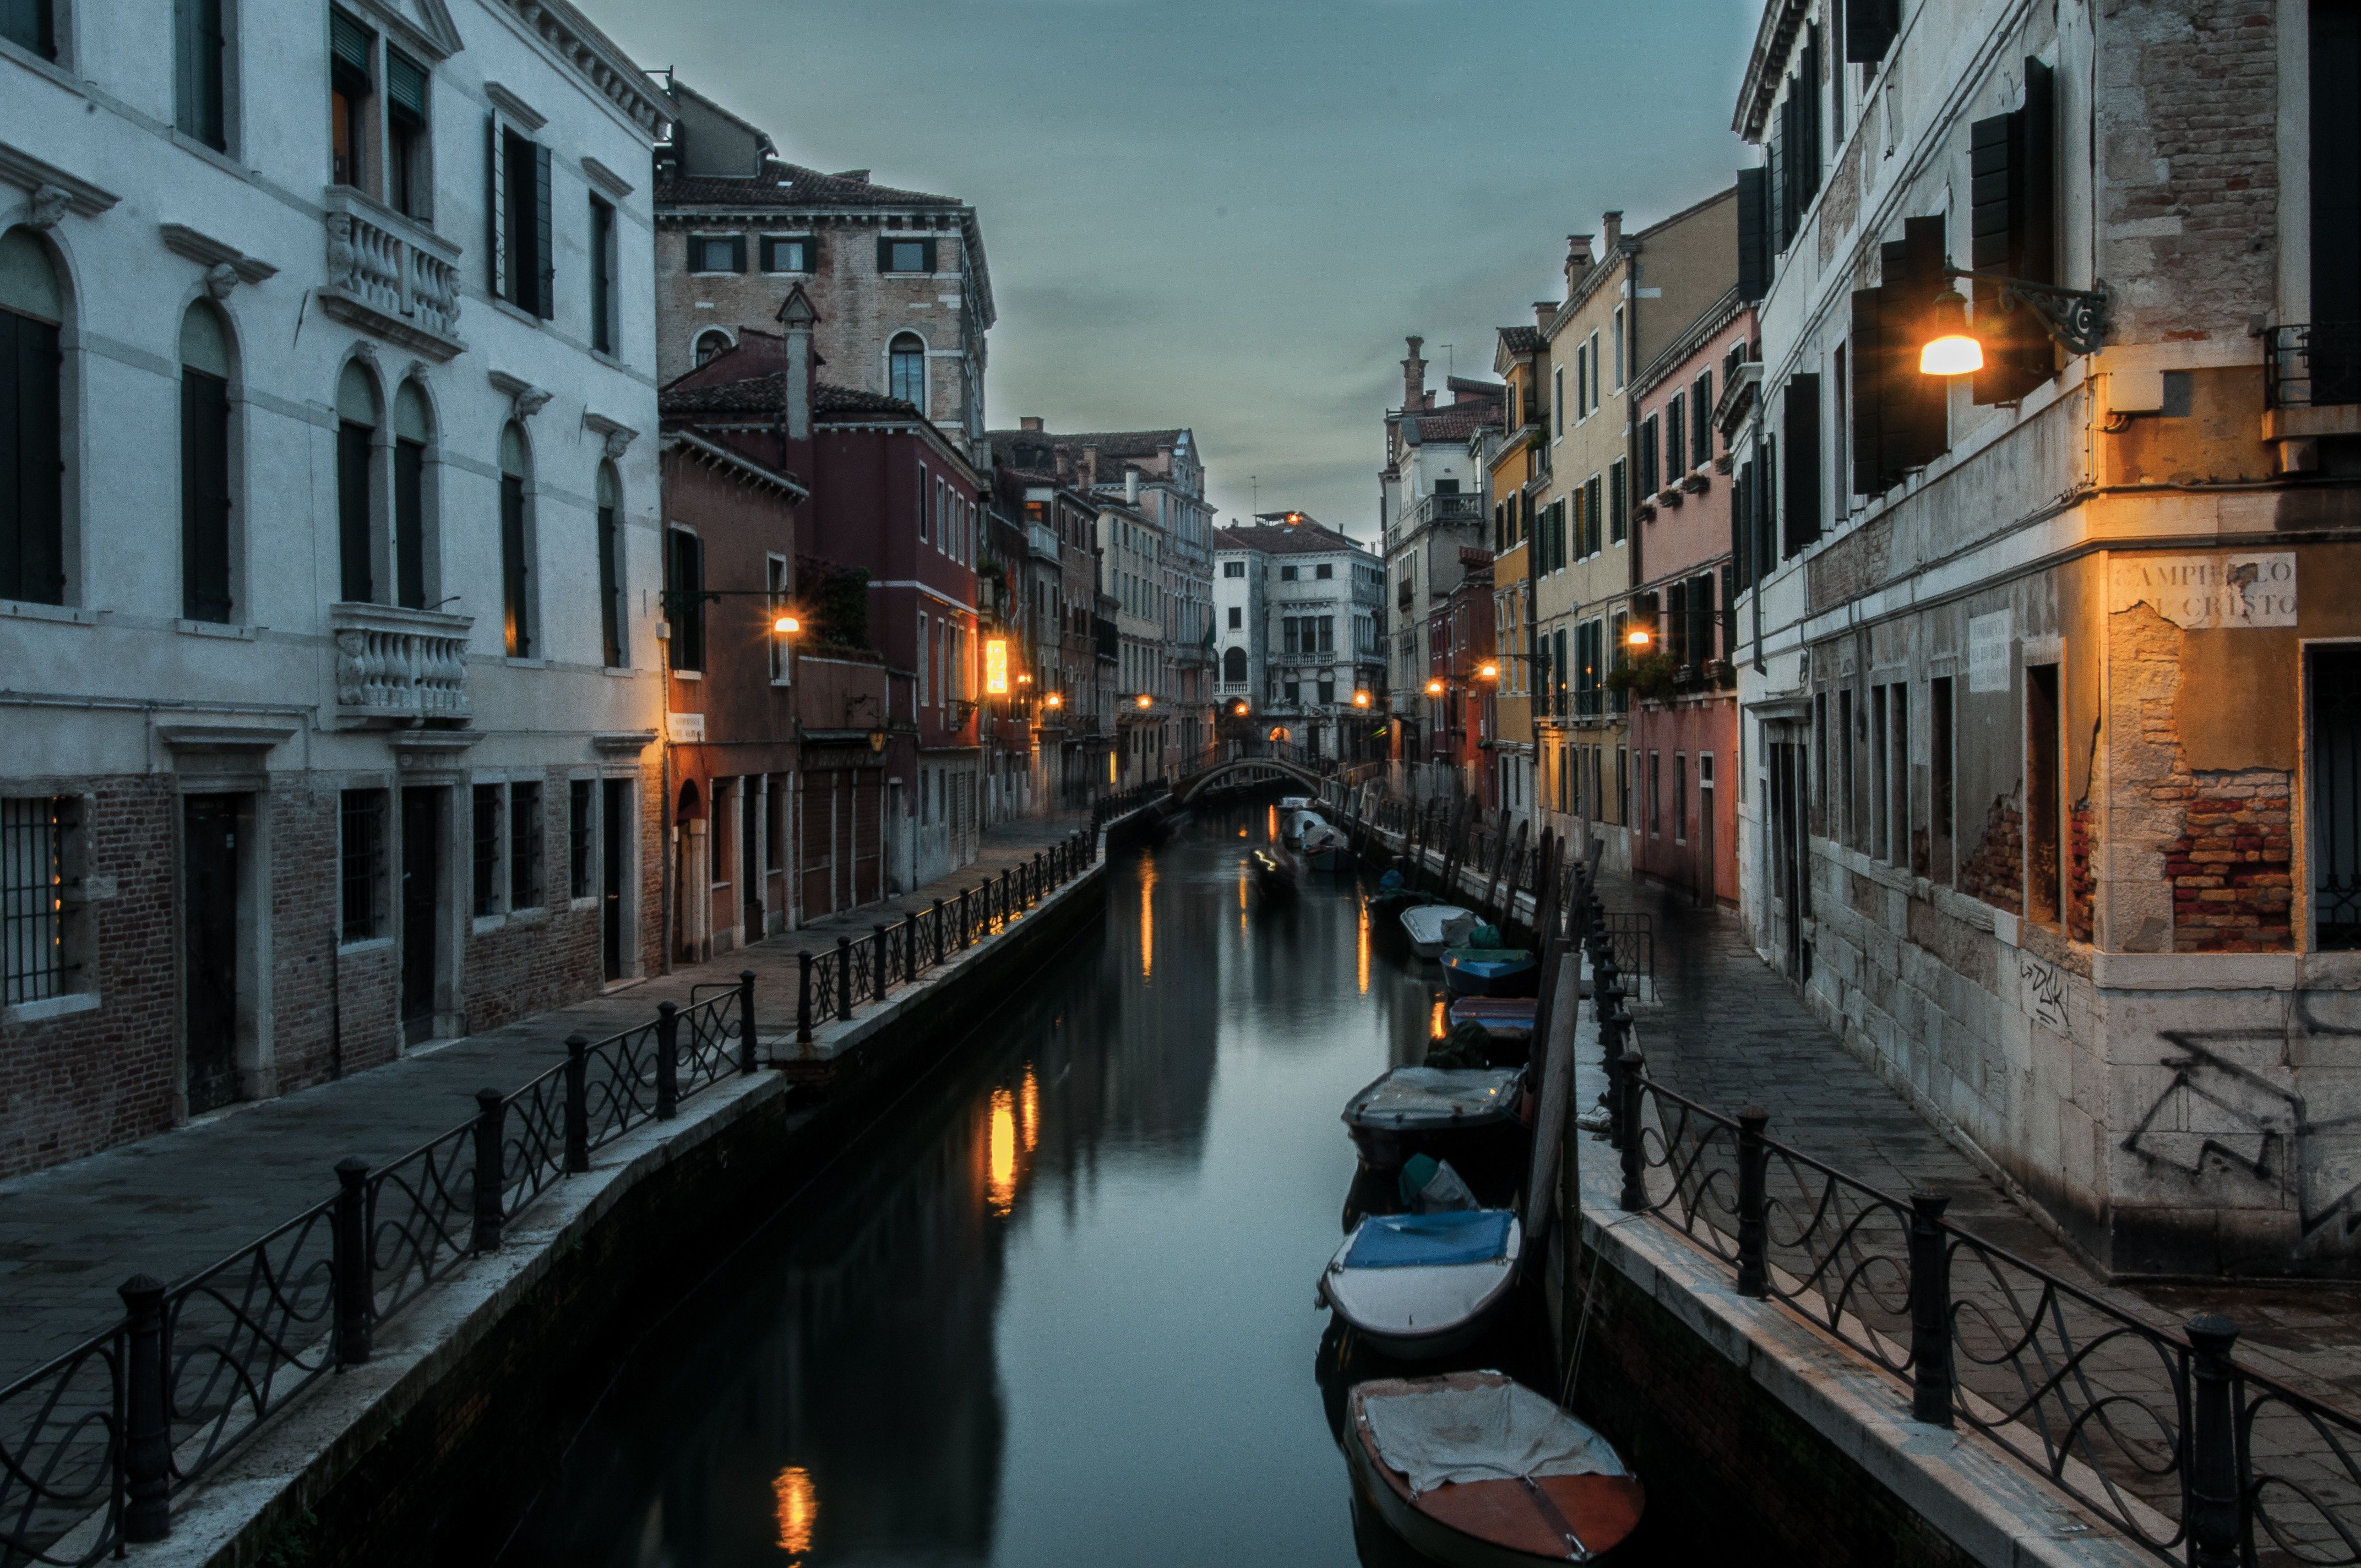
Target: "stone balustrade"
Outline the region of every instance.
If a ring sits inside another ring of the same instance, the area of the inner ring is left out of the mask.
[[[459,247],[349,187],[335,187],[327,195],[325,223],[327,282],[319,294],[327,313],[379,337],[437,360],[446,360],[465,348],[456,331],[461,309]]]
[[[473,617],[363,603],[339,603],[331,607],[331,624],[336,646],[336,712],[342,719],[465,720],[470,712],[467,683],[467,653]]]

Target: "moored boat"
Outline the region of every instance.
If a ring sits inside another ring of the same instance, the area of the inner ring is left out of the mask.
[[[1291,897],[1297,892],[1298,872],[1294,861],[1282,850],[1254,850],[1249,852],[1249,864],[1257,886],[1267,897]]]
[[[1427,904],[1403,909],[1399,919],[1421,958],[1438,959],[1447,948],[1457,944],[1473,927],[1477,917],[1472,911],[1444,904]]]
[[[1361,1221],[1322,1272],[1320,1296],[1345,1321],[1380,1351],[1400,1359],[1428,1359],[1458,1350],[1479,1338],[1511,1295],[1521,1245],[1521,1226],[1514,1213],[1503,1208],[1421,1214],[1372,1215]]]
[[[1380,1169],[1396,1167],[1419,1152],[1478,1168],[1512,1157],[1526,1132],[1519,1118],[1521,1069],[1449,1069],[1418,1066],[1393,1069],[1348,1098],[1341,1115],[1365,1163]]]
[[[1644,1511],[1645,1490],[1608,1440],[1545,1398],[1497,1372],[1461,1372],[1429,1377],[1374,1380],[1356,1386],[1347,1399],[1344,1443],[1358,1491],[1386,1525],[1416,1550],[1443,1563],[1472,1568],[1598,1561],[1629,1538]]]
[[[1469,947],[1447,948],[1441,957],[1445,988],[1460,995],[1509,996],[1530,992],[1535,985],[1537,967],[1532,952],[1525,948]]]

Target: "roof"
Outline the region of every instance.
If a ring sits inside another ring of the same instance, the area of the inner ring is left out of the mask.
[[[1464,443],[1483,428],[1499,423],[1502,417],[1500,406],[1495,402],[1483,401],[1451,405],[1430,411],[1403,414],[1400,419],[1400,434],[1405,444],[1417,445],[1431,442]]]
[[[776,414],[785,411],[785,372],[776,372],[735,381],[664,389],[660,395],[660,413],[666,418],[697,414],[745,413]],[[923,420],[920,411],[909,401],[816,381],[812,391],[815,414],[875,414]]]
[[[1552,341],[1603,282],[1627,264],[1630,253],[1644,248],[1644,244],[1722,202],[1735,200],[1737,187],[1733,184],[1697,202],[1648,226],[1625,236],[1620,244],[1600,256],[1587,273],[1574,284],[1567,299],[1560,305],[1543,331],[1543,341]]]
[[[1089,446],[1096,448],[1102,459],[1155,455],[1164,445],[1176,448],[1192,444],[1188,427],[1156,430],[1072,433],[1024,430],[998,430],[986,432],[996,454],[1005,445],[1022,442],[1050,447],[1064,446],[1078,451]]]
[[[1334,554],[1350,551],[1371,554],[1367,546],[1313,521],[1298,526],[1261,525],[1220,528],[1215,531],[1215,550],[1250,550],[1273,554]]]
[[[1497,329],[1501,347],[1512,355],[1524,355],[1537,352],[1541,346],[1542,341],[1538,328],[1531,325],[1503,327]]]
[[[653,200],[659,205],[732,208],[869,208],[934,207],[956,212],[966,205],[958,198],[874,184],[863,171],[832,174],[766,157],[761,175],[744,178],[675,173],[656,182]]]

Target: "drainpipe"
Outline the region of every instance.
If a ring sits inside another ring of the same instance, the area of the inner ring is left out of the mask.
[[[668,735],[668,715],[664,716],[666,729],[661,752],[660,852],[662,858],[660,921],[662,948],[659,974],[672,974],[674,966],[676,890],[675,885],[675,836],[677,829],[673,801],[672,746]],[[669,700],[669,670],[660,675],[667,708]]]

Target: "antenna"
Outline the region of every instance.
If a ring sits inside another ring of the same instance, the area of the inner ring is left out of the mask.
[[[1250,482],[1252,500],[1251,514],[1258,516],[1259,512],[1258,491],[1258,476],[1250,475]]]
[[[1453,352],[1455,345],[1447,344],[1438,345],[1444,349],[1446,354],[1446,379],[1454,373],[1455,356]]]

